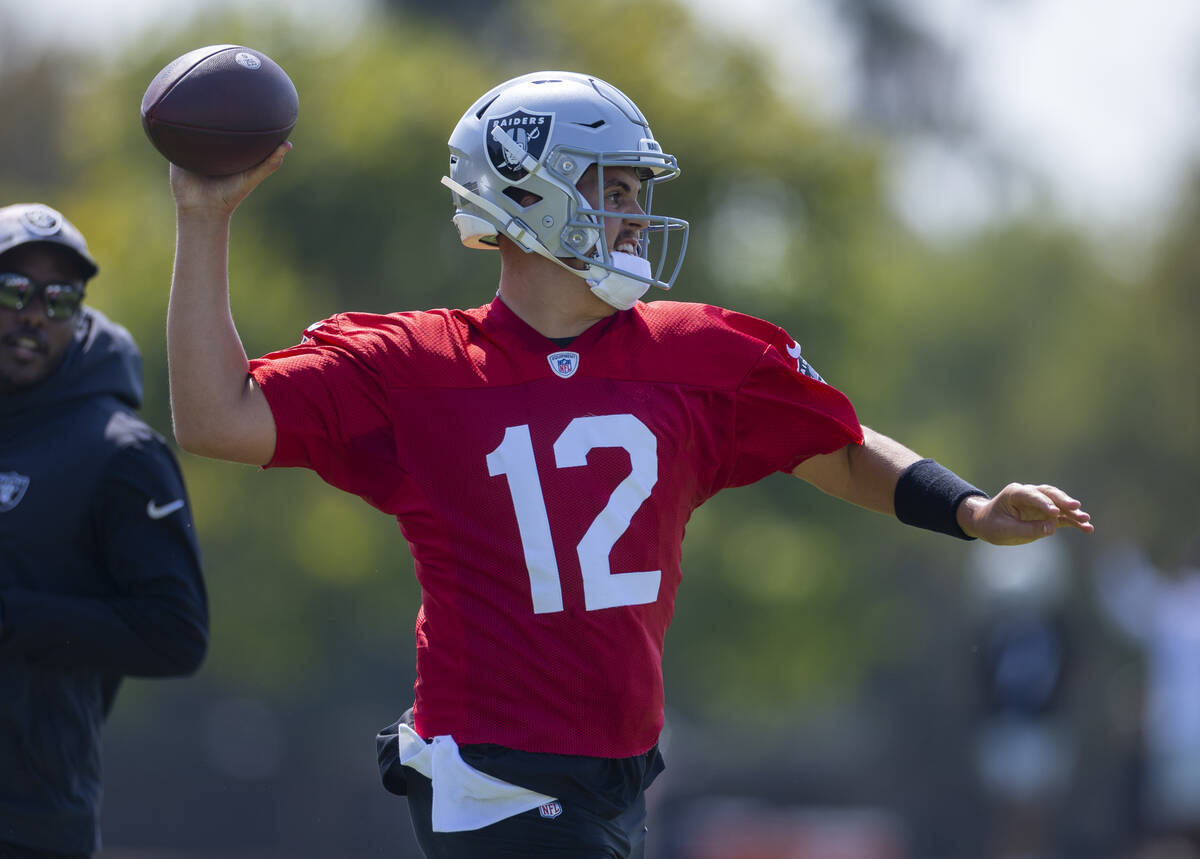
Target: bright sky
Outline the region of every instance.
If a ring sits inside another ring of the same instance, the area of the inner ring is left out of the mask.
[[[964,75],[955,85],[992,147],[1004,156],[1031,168],[1044,178],[1059,212],[1105,232],[1149,225],[1168,207],[1183,170],[1200,163],[1200,1],[1184,0],[894,0],[909,9],[965,61]],[[835,116],[844,112],[850,97],[851,57],[829,10],[837,4],[826,0],[686,0],[723,28],[753,34],[776,49],[798,90]],[[898,201],[915,221],[936,230],[977,223],[998,205],[1004,205],[965,153],[915,145],[899,165],[895,182]]]
[[[1067,216],[1106,231],[1150,225],[1169,202],[1182,170],[1200,158],[1200,1],[1185,0],[895,0],[907,5],[967,63],[958,91],[993,148],[1004,157],[1030,167],[1045,178],[1056,206]],[[852,58],[830,11],[834,0],[685,0],[701,17],[728,32],[742,32],[778,52],[786,86],[834,117],[843,114],[849,102]],[[1,20],[14,20],[34,39],[56,38],[87,45],[130,43],[143,26],[173,12],[234,3],[244,8],[259,7],[327,22],[332,33],[359,25],[355,3],[293,0],[0,0]],[[1011,194],[1002,198],[967,152],[915,144],[902,150],[893,181],[897,203],[913,222],[934,232],[977,224],[1000,207],[1015,204]]]

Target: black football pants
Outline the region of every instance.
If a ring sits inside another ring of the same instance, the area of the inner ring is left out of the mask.
[[[432,797],[431,780],[407,768],[408,802],[416,837],[427,859],[527,859],[531,857],[560,857],[564,859],[643,859],[645,851],[646,819],[645,794],[640,794],[632,806],[616,818],[607,819],[578,806],[562,803],[562,813],[551,819],[543,818],[536,808],[477,830],[445,833],[433,832],[431,823]]]

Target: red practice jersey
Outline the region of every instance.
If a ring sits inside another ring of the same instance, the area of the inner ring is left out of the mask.
[[[612,314],[561,348],[529,327],[498,299],[482,308],[387,314],[344,313],[310,327],[300,345],[250,362],[275,417],[278,444],[270,466],[302,466],[396,517],[410,546],[423,596],[416,622],[415,728],[423,737],[451,734],[458,743],[494,743],[524,751],[609,757],[640,755],[656,742],[665,718],[660,657],[680,578],[681,543],[691,511],[722,488],[743,485],[863,439],[852,405],[839,391],[803,372],[798,347],[779,326],[712,306],[663,301]]]

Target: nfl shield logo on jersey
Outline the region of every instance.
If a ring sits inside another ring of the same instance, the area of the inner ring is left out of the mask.
[[[560,802],[556,801],[551,801],[540,806],[538,810],[541,817],[545,819],[555,819],[563,813],[563,808]]]
[[[13,509],[22,499],[30,482],[29,477],[13,472],[0,473],[0,512],[6,512]]]
[[[560,351],[548,355],[547,358],[552,370],[560,377],[565,379],[571,377],[576,371],[579,365],[580,357],[579,353],[572,351]]]

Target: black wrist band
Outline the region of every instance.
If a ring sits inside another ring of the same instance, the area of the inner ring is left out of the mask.
[[[968,483],[953,472],[931,459],[922,459],[907,468],[898,480],[894,494],[894,506],[897,519],[906,524],[967,540],[974,539],[963,532],[956,519],[957,508],[965,498],[974,495],[988,497],[987,493]]]

